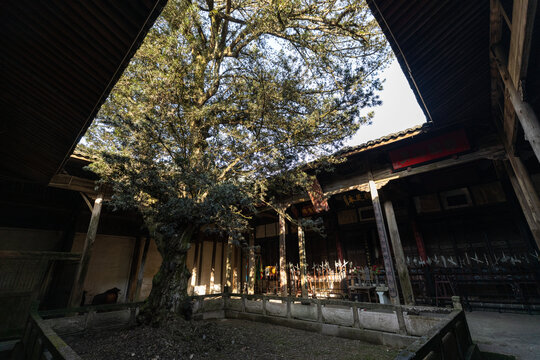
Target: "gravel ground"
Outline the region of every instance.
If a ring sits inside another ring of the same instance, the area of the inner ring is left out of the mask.
[[[265,360],[284,359],[371,359],[376,360],[393,359],[399,350],[383,346],[368,344],[360,341],[334,337],[273,325],[248,321],[226,319],[224,320],[189,322],[181,320],[172,321],[159,328],[140,326],[129,329],[93,331],[76,336],[65,337],[66,342],[85,360],[111,359],[118,360],[131,359],[157,360],[188,359],[194,360],[203,359],[232,359],[236,360],[247,359]]]

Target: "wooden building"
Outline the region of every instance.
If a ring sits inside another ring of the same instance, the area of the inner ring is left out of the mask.
[[[7,0],[1,4],[0,45],[2,49],[0,72],[0,102],[2,110],[0,127],[0,338],[16,336],[24,325],[31,300],[44,300],[47,293],[61,303],[67,297],[60,286],[69,272],[62,269],[71,267],[77,269],[83,264],[79,250],[81,242],[92,243],[95,238],[88,230],[89,213],[79,192],[71,192],[48,187],[54,176],[62,177],[72,152],[165,4],[164,0],[59,2],[55,3]],[[125,215],[110,215],[101,224],[102,232],[108,236],[102,242],[117,246],[121,243],[136,242],[137,234],[130,224],[135,220]],[[125,282],[123,265],[111,277],[111,285]],[[85,200],[96,194],[91,190]]]
[[[190,291],[196,294],[223,292],[272,292],[302,296],[338,296],[346,292],[342,279],[367,267],[376,273],[370,277],[393,302],[445,304],[451,295],[460,295],[469,306],[537,309],[540,304],[538,250],[540,243],[540,124],[540,15],[536,0],[488,1],[367,0],[386,35],[429,123],[341,152],[348,160],[332,172],[317,176],[321,194],[329,209],[316,212],[309,197],[284,199],[282,212],[261,211],[256,217],[247,247],[235,246],[225,239],[200,236],[188,252],[188,266],[192,272]],[[43,307],[59,307],[91,302],[92,296],[114,287],[121,290],[119,301],[143,300],[151,289],[151,279],[161,260],[136,213],[116,213],[106,207],[107,189],[96,189],[93,177],[81,169],[90,159],[70,155],[166,1],[160,1],[90,2],[49,6],[11,1],[3,5],[2,38],[2,121],[0,127],[0,337],[14,336],[22,327],[30,301],[41,300]],[[292,224],[287,218],[322,217],[325,227],[322,235]]]
[[[494,307],[520,309],[540,309],[540,268],[538,247],[518,201],[505,165],[505,151],[495,135],[486,135],[482,129],[459,127],[436,129],[428,124],[395,134],[343,152],[348,160],[333,172],[317,176],[330,209],[316,214],[311,201],[285,201],[290,217],[321,217],[324,221],[325,235],[306,231],[305,239],[308,291],[310,296],[348,295],[346,290],[335,283],[366,267],[388,273],[393,266],[395,274],[392,278],[381,276],[380,282],[396,289],[396,302],[433,304],[442,305],[451,301],[451,296],[460,295],[464,303],[473,307]],[[256,227],[255,246],[260,249],[261,267],[274,266],[280,269],[280,254],[285,253],[287,293],[301,294],[300,286],[290,276],[300,277],[299,271],[290,271],[290,263],[297,269],[301,267],[296,226],[286,225],[288,232],[279,233],[279,214],[268,212],[259,215]],[[275,276],[275,285],[268,284],[265,273],[258,291],[282,292],[279,277]],[[535,173],[532,178],[540,180],[540,173]],[[340,265],[345,263],[346,271],[340,270]],[[286,241],[280,242],[280,234]]]
[[[452,294],[459,294],[472,305],[531,308],[538,303],[538,248],[540,244],[539,160],[540,64],[540,17],[537,2],[528,0],[459,2],[443,1],[369,0],[368,3],[385,34],[428,120],[428,125],[393,135],[343,152],[349,161],[334,172],[318,178],[331,210],[323,214],[327,235],[305,234],[306,266],[324,262],[332,263],[343,258],[359,265],[395,266],[397,287],[403,301],[402,283],[410,282],[416,302],[442,302]],[[279,274],[280,266],[300,263],[299,247],[303,243],[296,227],[287,223],[284,216],[269,212],[257,217],[254,245],[247,248],[242,269],[242,275],[250,274],[249,263],[253,263],[251,274],[265,272],[274,283],[271,287],[267,283],[259,290],[289,293],[291,287],[287,270]],[[286,215],[294,217],[310,207],[309,202],[299,203],[284,198]],[[397,248],[394,263],[384,264],[383,254]],[[378,193],[374,203],[370,186],[370,175]],[[455,137],[467,140],[453,145],[445,141]],[[389,249],[381,248],[386,237]],[[260,249],[259,255],[253,254],[253,249]]]

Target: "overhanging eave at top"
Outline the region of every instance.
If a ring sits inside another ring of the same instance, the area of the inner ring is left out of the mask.
[[[48,183],[52,176],[59,171],[90,124],[99,109],[164,6],[167,0],[114,0],[39,2],[27,0],[7,0],[0,5],[0,48],[0,106],[2,110],[0,125],[0,178],[33,182]]]

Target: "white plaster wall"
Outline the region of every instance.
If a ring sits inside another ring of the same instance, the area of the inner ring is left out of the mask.
[[[204,241],[203,252],[203,256],[201,264],[201,275],[200,284],[204,286],[204,293],[206,294],[210,293],[210,288],[209,290],[210,285],[211,265],[213,245],[213,241]]]
[[[218,293],[222,292],[222,284],[221,280],[223,261],[221,256],[222,250],[222,244],[219,240],[216,245],[216,255],[215,268],[214,283],[214,287],[213,291],[214,293]]]
[[[83,290],[87,291],[85,304],[90,304],[94,296],[107,290],[116,287],[121,290],[119,297],[118,302],[124,302],[126,294],[128,280],[135,242],[135,238],[129,237],[101,235],[97,235],[95,242],[93,246],[86,278],[84,285]],[[84,245],[86,234],[78,232],[75,236],[72,248],[72,252],[82,252]]]

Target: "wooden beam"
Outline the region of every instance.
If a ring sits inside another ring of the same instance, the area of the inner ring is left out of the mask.
[[[305,244],[305,236],[303,227],[299,223],[298,228],[298,236],[299,252],[300,270],[301,292],[301,298],[308,298],[307,271],[307,264]]]
[[[198,261],[197,270],[198,275],[196,285],[199,286],[201,285],[202,275],[202,264],[204,253],[203,254],[204,246],[204,241],[202,240],[200,241],[199,252],[199,257]]]
[[[532,33],[537,4],[537,0],[514,0],[511,23],[499,0],[491,0],[490,30],[490,46],[495,46],[500,43],[502,36],[501,18],[504,18],[511,32],[508,56],[507,60],[508,80],[513,84],[513,88],[522,95],[522,81],[526,77],[531,44]],[[497,84],[499,77],[498,62],[505,62],[506,58],[501,50],[497,60],[493,53],[490,57],[491,70],[492,106],[493,115],[500,110],[502,114],[502,132],[501,136],[510,155],[514,155],[518,129],[516,117],[518,110],[512,100],[511,88],[505,83],[503,108],[499,109],[499,93]],[[523,100],[520,94],[519,98]]]
[[[102,207],[103,198],[103,194],[98,194],[94,204],[88,229],[84,245],[82,256],[78,266],[71,294],[69,303],[71,307],[79,306],[81,301],[84,284],[88,270],[89,263],[92,251],[92,248],[96,238],[100,215]]]
[[[369,187],[373,205],[375,217],[383,258],[387,283],[389,290],[390,299],[393,305],[399,305],[400,303],[394,269],[384,222],[384,220],[376,184],[373,180],[369,180]]]
[[[225,249],[227,245],[228,244],[223,241],[221,241],[221,263],[220,268],[221,266],[220,273],[220,279],[221,291],[222,293],[225,292],[225,285],[224,281],[225,277],[224,274],[226,270],[225,263]]]
[[[254,243],[255,235],[255,229],[252,229],[249,234],[249,265],[248,263],[249,270],[249,277],[248,294],[254,294],[255,286],[255,247]]]
[[[372,175],[374,180],[378,187],[382,185],[386,184],[390,181],[407,177],[460,165],[483,159],[496,160],[500,160],[506,158],[506,153],[505,148],[497,138],[491,137],[489,139],[485,139],[476,151],[441,160],[430,164],[419,166],[396,172],[391,167],[374,171]],[[369,192],[369,174],[362,174],[339,180],[323,185],[323,196],[326,198],[342,193],[354,190]],[[288,207],[294,204],[310,201],[310,199],[307,195],[288,198],[281,202],[284,206]],[[258,214],[274,210],[270,207],[262,207],[257,210]]]
[[[86,194],[93,199],[97,198],[98,195],[101,194],[104,201],[110,200],[112,195],[112,189],[109,187],[99,187],[96,183],[96,181],[66,174],[55,174],[49,183],[48,186],[62,189],[81,192]]]
[[[538,119],[531,106],[522,100],[515,87],[507,68],[502,49],[500,45],[496,45],[491,48],[493,56],[495,60],[501,77],[508,92],[510,100],[513,106],[515,112],[525,133],[526,137],[530,144],[538,160],[540,161],[540,124]]]
[[[499,85],[499,72],[494,58],[490,56],[491,97],[491,108],[495,124],[497,127],[501,136],[502,141],[505,142],[505,147],[508,147],[508,144],[514,144],[516,130],[515,132],[516,124],[515,115],[512,108],[510,112],[500,108],[499,99],[500,93],[498,83]],[[508,22],[508,28],[511,28],[511,23],[509,22],[505,12],[501,5],[499,0],[490,0],[490,46],[491,46],[500,42],[502,37],[502,17]],[[503,114],[501,124],[495,116],[495,115],[499,113]],[[508,107],[507,103],[505,102],[504,106]]]
[[[224,292],[227,293],[231,292],[232,288],[232,258],[231,260],[233,241],[232,236],[228,236],[228,241],[226,245],[226,258],[225,277],[226,275],[225,281],[225,285]]]
[[[90,200],[86,194],[82,192],[79,192],[79,193],[83,199],[87,206],[90,212],[92,212],[93,208],[92,204],[91,204]]]
[[[144,271],[149,247],[151,239],[148,235],[145,240],[145,242],[141,259],[140,267],[139,268],[137,278],[137,282],[133,298],[134,301],[139,301],[140,299],[140,292],[141,290],[144,277]]]
[[[513,6],[510,44],[508,58],[508,71],[514,85],[518,90],[520,87],[520,82],[526,77],[532,37],[537,5],[537,0],[513,0]]]
[[[287,285],[287,272],[286,249],[286,225],[284,213],[285,210],[281,209],[279,213],[279,262],[280,292],[281,296],[288,296]]]
[[[433,171],[463,164],[482,159],[497,159],[505,157],[504,147],[499,144],[491,144],[474,152],[464,154],[454,158],[450,158],[429,164],[412,168],[406,170],[395,172],[390,167],[373,172],[373,181],[378,184],[390,182],[389,181]],[[361,188],[362,191],[369,191],[369,173],[362,174],[328,184],[323,187],[324,195],[326,197]]]
[[[424,240],[422,235],[418,229],[418,226],[416,220],[412,220],[411,225],[417,248],[420,259],[425,263],[427,262],[427,256],[425,248]]]
[[[385,201],[384,205],[389,231],[391,241],[397,270],[405,305],[415,305],[414,296],[410,278],[404,254],[394,210],[393,205],[391,201]]]
[[[197,262],[199,254],[199,242],[196,242],[193,256],[190,283],[192,294],[193,296],[195,289],[195,287],[197,283],[198,276],[199,276],[197,268]]]
[[[235,293],[239,293],[239,271],[238,271],[241,264],[239,266],[239,262],[238,255],[239,247],[233,247],[233,265],[234,263],[233,270],[233,292]]]
[[[214,239],[213,242],[212,252],[211,265],[211,270],[209,284],[209,289],[208,293],[211,294],[214,292],[215,276],[215,263],[216,257],[217,239]]]
[[[508,156],[508,162],[506,165],[508,175],[515,193],[535,241],[540,250],[540,201],[535,188],[531,180],[527,170],[519,157]]]
[[[141,241],[140,236],[137,236],[134,243],[133,254],[130,267],[130,273],[129,275],[125,297],[126,302],[132,302],[134,293],[133,290],[133,284],[136,288],[137,274],[137,268],[139,264],[140,249],[141,245]]]

